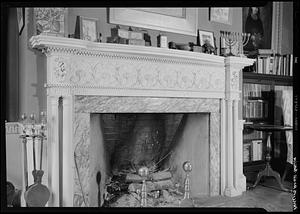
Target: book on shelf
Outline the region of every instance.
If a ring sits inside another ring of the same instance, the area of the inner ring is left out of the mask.
[[[243,140],[248,141],[246,140],[261,139],[263,138],[263,132],[261,131],[255,130],[250,131],[252,132],[246,133],[244,131]],[[250,125],[252,124],[247,124]]]
[[[251,70],[251,67],[246,67],[248,68],[243,70],[246,72],[249,72],[261,74],[268,74],[286,76],[292,76],[293,74],[293,54],[277,55],[276,55],[271,51],[268,49],[259,49],[258,52],[261,53],[256,56],[256,60]]]
[[[251,143],[244,143],[243,146],[243,162],[247,162],[251,161]]]
[[[247,118],[262,118],[266,115],[264,111],[265,109],[264,105],[265,105],[264,101],[260,99],[256,99],[258,100],[248,100],[245,105],[245,109],[244,116]]]
[[[274,55],[275,54],[274,50],[270,49],[258,49],[257,51],[258,55],[269,55],[267,56],[271,55]]]
[[[252,156],[252,161],[257,161],[262,160],[262,145],[263,147],[262,139],[257,139],[259,140],[252,140],[252,148],[251,150],[252,154],[251,158]]]

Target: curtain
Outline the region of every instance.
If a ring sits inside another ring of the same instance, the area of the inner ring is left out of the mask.
[[[282,100],[281,98],[282,103],[283,119],[284,125],[291,126],[293,126],[293,94],[292,87],[285,87],[282,92]],[[293,131],[291,130],[292,131],[287,131],[285,132],[286,136],[287,148],[287,162],[291,164],[293,164]]]

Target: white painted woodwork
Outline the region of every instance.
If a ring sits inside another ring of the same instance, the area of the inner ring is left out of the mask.
[[[220,151],[221,195],[233,196],[240,195],[246,188],[244,180],[242,164],[242,129],[237,115],[238,109],[237,104],[240,98],[239,76],[243,67],[253,64],[254,60],[240,57],[225,57],[193,52],[153,47],[134,46],[115,44],[97,43],[76,39],[47,36],[34,36],[29,40],[32,48],[40,50],[47,56],[47,70],[42,72],[47,72],[47,79],[45,86],[47,92],[48,138],[49,148],[47,154],[49,159],[48,186],[53,194],[48,206],[73,206],[74,150],[72,142],[74,115],[74,96],[81,95],[136,97],[186,98],[205,98],[216,99],[220,101]],[[63,129],[58,131],[58,99],[61,95],[63,100]],[[63,149],[62,153],[63,173],[59,174],[59,140],[58,135],[60,131],[63,135]],[[59,185],[63,187],[63,196],[59,195]],[[62,184],[58,184],[60,175],[62,178]]]

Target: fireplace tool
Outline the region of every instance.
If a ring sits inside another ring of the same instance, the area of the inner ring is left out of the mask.
[[[101,173],[99,170],[96,175],[96,180],[98,188],[98,207],[101,207],[101,192],[100,187],[101,177]]]
[[[26,116],[25,114],[22,115],[23,131],[22,135],[20,136],[23,140],[24,164],[25,190],[24,197],[28,207],[44,207],[48,201],[50,196],[50,193],[47,187],[41,183],[44,172],[42,169],[43,146],[43,142],[46,138],[45,133],[45,115],[42,111],[41,116],[41,120],[40,129],[35,122],[35,115],[33,114],[30,115],[31,124],[25,124]],[[27,149],[27,140],[32,138],[33,158],[33,169],[32,173],[34,180],[34,184],[28,186],[28,182]],[[36,140],[39,139],[40,143],[40,166],[38,171],[36,165]]]
[[[146,184],[146,180],[149,174],[149,169],[146,167],[142,167],[138,170],[138,174],[142,177],[143,181],[141,191],[141,207],[147,207],[147,193]]]
[[[183,168],[186,174],[186,177],[184,183],[184,196],[182,200],[180,202],[180,207],[194,207],[194,203],[192,199],[190,197],[190,183],[189,174],[192,170],[192,166],[190,162],[188,161],[187,161],[183,163]]]

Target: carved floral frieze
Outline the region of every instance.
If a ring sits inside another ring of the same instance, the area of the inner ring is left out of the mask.
[[[159,89],[182,90],[193,90],[224,91],[225,85],[225,76],[223,68],[216,68],[205,66],[157,62],[142,60],[132,60],[120,58],[76,57],[65,58],[58,56],[53,58],[53,78],[47,83],[54,84],[60,83],[70,86],[86,87],[113,88],[142,89]]]

